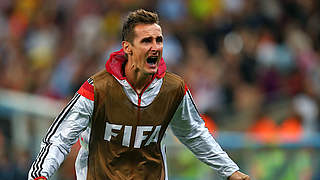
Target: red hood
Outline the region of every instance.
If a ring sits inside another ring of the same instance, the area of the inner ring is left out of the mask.
[[[105,66],[107,71],[120,80],[127,79],[123,76],[122,67],[123,63],[124,63],[128,60],[125,58],[125,54],[122,48],[121,50],[111,53],[111,54]],[[163,58],[160,59],[158,70],[156,74],[155,73],[156,78],[160,78],[159,79],[164,77],[166,70],[166,65]]]

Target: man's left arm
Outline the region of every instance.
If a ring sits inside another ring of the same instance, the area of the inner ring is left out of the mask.
[[[249,180],[244,173],[239,172],[239,168],[229,157],[226,152],[224,152],[220,146],[215,140],[206,127],[204,122],[200,116],[193,101],[188,89],[174,116],[170,124],[172,130],[176,137],[186,146],[193,152],[198,159],[207,164],[215,170],[220,176],[230,180]]]

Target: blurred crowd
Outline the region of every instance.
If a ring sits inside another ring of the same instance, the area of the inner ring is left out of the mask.
[[[236,130],[260,134],[257,138],[264,141],[272,141],[280,135],[281,140],[294,141],[305,135],[310,135],[319,130],[320,114],[320,2],[315,0],[166,0],[18,0],[0,0],[0,87],[58,99],[69,99],[87,78],[104,67],[110,53],[121,48],[120,33],[122,26],[122,20],[130,10],[141,8],[158,12],[164,36],[164,58],[169,70],[179,74],[185,79],[199,109],[210,121],[214,121],[219,129]]]
[[[190,88],[200,111],[207,114],[221,124],[224,115],[232,115],[244,112],[256,112],[247,119],[247,123],[239,120],[241,130],[251,124],[277,110],[280,104],[286,103],[289,117],[293,114],[298,115],[304,129],[311,132],[318,128],[319,114],[320,80],[320,19],[319,2],[315,0],[285,0],[281,1],[271,0],[267,1],[257,0],[144,0],[98,0],[88,1],[82,0],[58,1],[29,0],[19,1],[1,0],[0,7],[0,70],[2,74],[0,82],[0,87],[61,99],[72,96],[79,87],[90,75],[103,68],[110,52],[120,49],[120,35],[122,20],[129,10],[143,8],[154,11],[159,12],[165,38],[164,51],[164,57],[170,71],[174,71],[184,77]]]

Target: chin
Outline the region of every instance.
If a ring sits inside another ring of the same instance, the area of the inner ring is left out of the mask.
[[[156,74],[157,71],[151,71],[147,72],[148,75],[152,75]]]
[[[156,70],[148,70],[147,69],[146,74],[151,75],[152,75],[156,74],[158,69],[154,69]]]
[[[145,68],[145,72],[148,74],[152,74],[152,75],[157,73],[158,69],[158,65],[157,65],[153,67],[149,67],[151,66]]]

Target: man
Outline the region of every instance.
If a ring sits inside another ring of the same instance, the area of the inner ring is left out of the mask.
[[[233,180],[250,180],[248,176],[238,171],[238,167],[218,145],[205,127],[204,123],[196,109],[189,91],[181,78],[166,71],[166,67],[162,57],[163,43],[163,37],[157,14],[140,9],[130,13],[123,26],[122,35],[122,49],[111,54],[105,69],[97,73],[84,83],[74,97],[51,126],[42,142],[42,146],[39,154],[32,166],[29,173],[29,179],[47,179],[55,172],[79,137],[81,146],[76,162],[76,172],[78,180],[88,179],[111,180],[163,180],[168,179],[165,151],[165,147],[161,141],[169,124],[177,137],[201,160],[213,168],[223,177]]]

